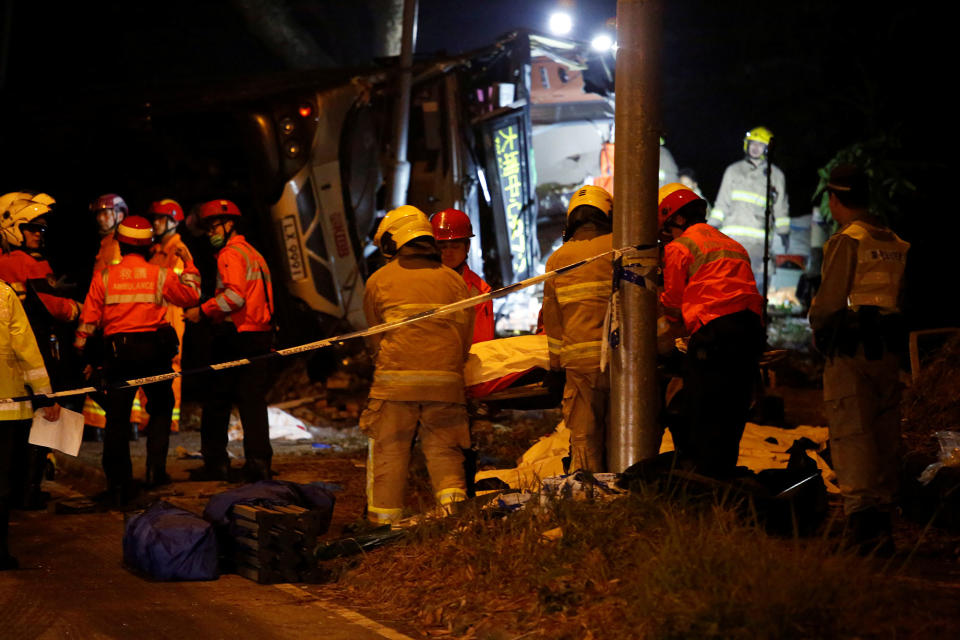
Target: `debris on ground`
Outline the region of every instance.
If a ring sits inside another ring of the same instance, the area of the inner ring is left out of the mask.
[[[918,479],[921,484],[925,485],[929,484],[940,470],[945,467],[960,468],[960,432],[954,431],[941,431],[935,433],[940,449],[937,462],[931,464],[925,469]]]
[[[905,391],[902,403],[903,432],[908,451],[920,452],[934,458],[938,452],[938,443],[931,435],[939,431],[957,430],[960,425],[960,376],[955,375],[960,368],[960,335],[950,339],[928,359],[924,361],[913,383]]]

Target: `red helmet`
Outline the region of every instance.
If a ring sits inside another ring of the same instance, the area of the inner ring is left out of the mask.
[[[203,221],[215,218],[229,216],[240,217],[241,213],[236,204],[231,201],[222,199],[205,202],[199,205],[197,210],[200,221]]]
[[[692,190],[681,183],[669,183],[660,188],[658,194],[658,230],[662,230],[666,221],[686,205],[702,199]]]
[[[113,193],[109,193],[100,196],[90,204],[90,211],[95,212],[105,209],[111,209],[124,215],[128,214],[128,209],[127,205],[122,197]]]
[[[471,222],[468,215],[464,212],[453,208],[448,208],[433,215],[430,221],[435,239],[439,241],[455,240],[473,237],[474,235]]]
[[[181,206],[175,200],[169,199],[162,199],[151,203],[147,213],[153,216],[166,216],[172,218],[175,223],[183,222],[184,218],[184,214]]]
[[[149,246],[153,241],[153,229],[151,224],[146,218],[139,216],[128,216],[119,225],[117,229],[117,238],[120,243],[137,246]]]

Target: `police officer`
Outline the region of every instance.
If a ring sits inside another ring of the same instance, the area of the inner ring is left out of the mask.
[[[466,212],[450,208],[434,214],[430,221],[443,264],[461,275],[468,287],[469,298],[490,292],[492,288],[466,264],[471,242],[470,238],[474,237],[472,225]],[[488,301],[475,306],[473,344],[495,338],[493,308],[492,301]]]
[[[570,471],[583,468],[597,472],[606,470],[604,444],[608,422],[609,372],[600,370],[604,320],[612,288],[612,257],[606,257],[547,281],[544,286],[542,316],[548,343],[552,378],[557,379],[565,371],[562,411],[566,425],[571,431],[571,454]],[[565,243],[551,255],[546,264],[546,270],[551,271],[612,250],[612,222],[613,200],[608,192],[597,186],[587,185],[580,188],[570,200],[563,237]]]
[[[182,307],[195,306],[199,300],[200,276],[188,252],[180,250],[179,255],[186,265],[179,275],[163,267],[149,264],[146,259],[153,241],[152,225],[144,218],[130,215],[116,227],[121,256],[119,264],[107,266],[92,282],[84,303],[75,343],[77,349],[83,349],[89,336],[99,327],[103,330],[105,345],[104,373],[109,384],[115,385],[126,380],[171,372],[171,359],[178,348],[176,336],[166,319],[167,305],[172,304]],[[104,394],[106,425],[102,463],[108,484],[109,495],[119,507],[135,495],[129,451],[129,415],[137,387],[108,388]],[[155,486],[169,482],[166,467],[173,397],[170,380],[144,385],[150,416],[147,432],[146,486]]]
[[[671,403],[677,408],[670,412],[676,417],[670,425],[678,458],[701,473],[716,477],[729,477],[735,470],[742,436],[758,371],[757,365],[764,340],[761,317],[763,301],[757,289],[747,251],[737,242],[705,223],[706,203],[687,187],[679,183],[667,184],[659,190],[658,220],[661,240],[665,245],[663,263],[664,288],[659,300],[665,319],[683,327],[689,338],[684,366],[683,387]]]
[[[400,519],[412,442],[418,430],[437,502],[445,508],[466,498],[463,450],[471,446],[465,400],[463,369],[471,344],[473,312],[461,311],[414,323],[372,336],[368,342],[375,354],[376,367],[368,403],[360,418],[360,427],[369,438],[367,516],[373,523],[389,523]],[[375,233],[375,241],[389,262],[371,275],[366,284],[364,310],[369,326],[390,322],[467,298],[467,286],[458,274],[441,263],[428,218],[415,207],[405,205],[387,213]]]
[[[220,199],[202,203],[198,208],[198,217],[217,256],[217,281],[215,295],[200,306],[185,310],[186,320],[196,323],[206,318],[215,324],[213,355],[218,362],[267,354],[272,349],[274,304],[270,272],[262,255],[251,246],[236,228],[242,213],[234,202]],[[243,441],[245,457],[244,475],[247,482],[270,479],[272,454],[265,396],[270,384],[270,375],[263,367],[245,366],[220,371],[208,389],[203,408],[201,433],[205,475],[209,479],[227,480],[229,476],[229,461],[227,450],[229,419],[232,405],[237,404],[244,433]]]
[[[847,164],[833,168],[827,185],[830,212],[840,228],[825,244],[821,286],[810,307],[809,318],[817,346],[826,357],[823,380],[825,411],[828,417],[832,458],[838,477],[845,510],[856,542],[865,551],[893,552],[891,513],[898,481],[900,429],[899,412],[900,395],[899,360],[904,334],[901,310],[904,271],[909,246],[869,211],[869,189],[867,177],[859,168]]]
[[[744,158],[728,166],[725,171],[718,194],[709,218],[709,223],[737,242],[748,251],[756,283],[762,288],[765,233],[765,214],[767,203],[767,153],[774,134],[765,127],[760,126],[750,130],[745,136],[743,142]],[[771,230],[781,237],[781,245],[786,248],[790,229],[789,208],[784,174],[778,166],[774,165],[770,167],[772,210]],[[772,264],[767,272],[774,272]]]

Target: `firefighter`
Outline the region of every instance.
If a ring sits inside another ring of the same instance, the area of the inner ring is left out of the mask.
[[[673,399],[668,414],[676,417],[669,423],[679,461],[708,476],[728,477],[734,472],[739,454],[739,445],[750,406],[764,340],[761,317],[763,300],[757,289],[747,250],[736,241],[705,223],[706,202],[681,183],[672,183],[659,189],[658,221],[661,241],[665,244],[663,263],[664,289],[659,298],[665,319],[676,325],[682,324],[689,339],[684,363],[683,388]]]
[[[272,350],[274,305],[270,271],[262,255],[251,246],[237,228],[241,213],[233,201],[220,199],[202,203],[198,208],[199,221],[204,226],[209,242],[217,253],[217,281],[215,295],[200,306],[185,310],[186,321],[195,322],[207,319],[214,323],[213,356],[216,362],[229,361],[267,354]],[[209,479],[226,481],[229,477],[229,461],[227,450],[229,420],[232,404],[237,405],[244,432],[243,440],[245,459],[243,474],[247,481],[268,480],[270,476],[272,453],[265,397],[270,385],[270,374],[261,366],[245,366],[220,371],[209,388],[203,407],[201,430],[201,451],[204,461],[204,475]]]
[[[184,220],[183,209],[174,199],[163,199],[151,203],[146,216],[152,223],[154,235],[154,243],[150,250],[149,262],[167,269],[178,275],[183,273],[184,263],[177,251],[190,253],[177,230],[178,224]],[[181,368],[182,347],[185,324],[182,308],[175,305],[167,305],[167,321],[176,332],[179,348],[172,362],[173,370],[179,372]],[[171,421],[171,432],[179,431],[182,378],[178,377],[173,380],[174,406]],[[139,413],[139,422],[144,426],[150,417],[141,409]],[[143,394],[142,389],[134,403],[134,412],[137,413],[138,405],[143,403]]]
[[[67,334],[72,332],[71,324],[79,314],[79,304],[59,291],[51,268],[44,254],[44,238],[47,228],[47,220],[55,203],[52,197],[42,193],[19,192],[5,195],[0,216],[0,234],[9,253],[0,256],[0,277],[10,285],[21,300],[35,336],[39,336],[42,356],[55,388],[60,389],[69,388],[75,381],[69,351],[60,348],[61,343],[70,339]],[[14,460],[14,505],[28,509],[43,509],[47,498],[41,487],[48,449],[28,444],[25,436],[19,442],[19,448]]]
[[[724,173],[719,192],[709,218],[709,223],[740,244],[748,251],[756,283],[762,288],[765,232],[765,214],[767,203],[767,153],[774,134],[768,129],[761,126],[748,131],[743,140],[744,158],[728,166]],[[781,247],[788,250],[790,225],[788,200],[784,175],[780,168],[772,165],[770,180],[773,218],[770,222],[770,231],[781,237]],[[768,271],[772,274],[774,268],[771,263]]]
[[[26,387],[30,387],[32,393],[50,393],[52,389],[42,356],[18,295],[6,282],[0,279],[0,398],[27,396]],[[33,415],[30,400],[0,403],[0,571],[18,568],[17,559],[10,555],[8,545],[8,532],[13,462],[20,449],[19,441],[28,437]],[[52,421],[59,419],[60,405],[53,404],[43,409],[44,418]]]
[[[90,211],[94,214],[100,238],[100,244],[95,259],[92,275],[92,279],[96,279],[107,266],[118,264],[121,260],[120,247],[115,235],[116,228],[128,213],[128,208],[123,198],[113,193],[109,193],[100,196],[89,205]],[[101,429],[105,427],[106,418],[105,411],[92,397],[88,396],[85,401],[83,408],[84,421],[86,425]],[[102,437],[102,431],[97,438]]]
[[[551,373],[550,378],[557,387],[565,370],[562,411],[566,426],[571,430],[571,451],[570,472],[582,468],[598,472],[606,469],[604,448],[608,419],[609,389],[609,372],[600,369],[604,321],[612,288],[612,258],[607,257],[546,281],[544,287],[542,317],[548,342]],[[570,200],[563,237],[564,244],[551,255],[546,264],[546,271],[552,271],[587,258],[611,251],[613,199],[608,192],[597,186],[587,185],[580,188]]]
[[[471,445],[465,402],[463,371],[471,343],[473,312],[461,311],[409,324],[369,338],[369,345],[375,355],[376,370],[367,405],[360,418],[360,428],[368,437],[367,490],[367,518],[374,523],[391,523],[401,518],[410,451],[415,435],[419,434],[437,502],[445,509],[466,498],[463,450]],[[375,242],[389,262],[368,278],[364,300],[365,316],[370,326],[393,321],[467,298],[467,285],[457,273],[442,264],[427,216],[413,206],[405,205],[386,214],[375,233]]]
[[[831,451],[843,498],[844,509],[856,542],[865,551],[893,549],[891,513],[897,488],[898,468],[900,383],[899,378],[899,358],[905,333],[900,312],[908,245],[869,211],[869,183],[864,173],[853,165],[841,165],[832,169],[827,186],[830,212],[840,228],[825,244],[821,286],[810,307],[809,318],[817,347],[826,357],[823,377],[824,403],[830,431]]]
[[[443,264],[461,275],[468,287],[468,295],[471,297],[490,292],[491,288],[481,277],[469,268],[467,261],[471,242],[470,238],[474,237],[472,225],[466,212],[450,208],[435,214],[430,219],[434,237],[438,246]],[[473,343],[494,339],[494,321],[492,300],[475,306]]]
[[[81,321],[76,334],[75,347],[82,352],[90,335],[98,328],[102,329],[105,343],[104,372],[107,382],[112,385],[134,378],[170,373],[172,357],[178,348],[175,332],[166,320],[168,304],[184,307],[196,305],[199,300],[200,275],[187,251],[178,248],[178,254],[185,264],[183,272],[178,275],[163,267],[149,264],[146,259],[153,240],[152,226],[144,217],[128,216],[118,225],[116,232],[121,254],[121,263],[108,266],[92,281],[83,306]],[[108,483],[108,497],[120,506],[135,495],[129,451],[129,415],[137,388],[107,388],[103,395],[106,418],[102,463]],[[143,387],[151,415],[147,431],[147,454],[145,483],[149,488],[170,482],[166,467],[173,397],[170,380],[148,384]]]

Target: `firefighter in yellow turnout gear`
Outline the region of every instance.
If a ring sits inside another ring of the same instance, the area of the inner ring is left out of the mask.
[[[413,438],[419,434],[436,498],[442,507],[466,499],[463,450],[471,446],[465,402],[463,370],[472,340],[474,311],[468,309],[403,326],[367,339],[375,357],[376,368],[367,406],[360,418],[360,427],[369,439],[367,470],[367,519],[376,523],[396,522],[402,516],[405,485]],[[460,275],[442,264],[426,214],[407,204],[389,212],[379,225],[374,240],[389,261],[367,280],[364,302],[365,317],[370,326],[391,322],[467,298],[469,290]]]
[[[709,216],[708,223],[739,243],[748,251],[756,283],[763,293],[763,267],[767,178],[768,148],[773,139],[773,133],[765,127],[756,127],[745,134],[743,144],[744,158],[728,166],[725,171],[713,209]],[[774,164],[771,168],[771,193],[773,218],[770,222],[771,244],[771,259],[774,253],[773,233],[781,236],[781,245],[787,248],[790,229],[789,207],[784,172]],[[771,275],[775,269],[772,259],[768,270]]]
[[[609,373],[600,369],[604,320],[612,287],[612,258],[606,257],[547,281],[544,286],[543,320],[549,348],[550,367],[554,377],[563,369],[566,373],[562,405],[562,412],[566,425],[571,431],[571,454],[570,471],[583,468],[595,471],[605,471],[604,443],[608,418],[609,390]],[[612,220],[613,200],[609,193],[600,187],[588,185],[578,190],[569,203],[563,244],[547,261],[546,270],[551,271],[612,250]]]

